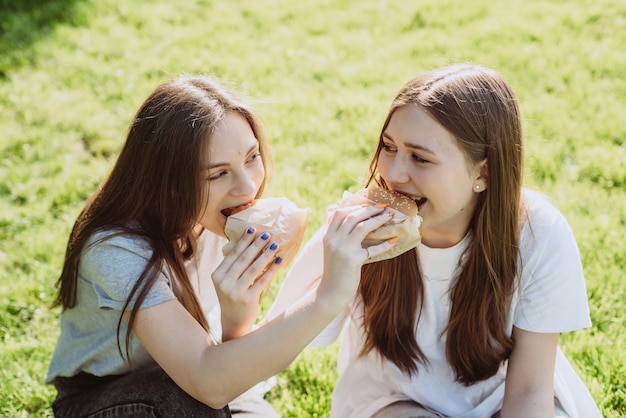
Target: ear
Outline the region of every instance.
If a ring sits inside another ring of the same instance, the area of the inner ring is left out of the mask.
[[[488,188],[488,163],[486,158],[478,164],[476,168],[478,174],[474,182],[473,190],[478,193],[482,192]]]

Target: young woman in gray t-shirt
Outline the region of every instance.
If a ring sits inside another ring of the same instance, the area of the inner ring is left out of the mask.
[[[221,343],[216,342],[185,266],[196,257],[196,241],[202,231],[224,236],[225,214],[261,196],[266,177],[268,151],[259,122],[249,106],[211,78],[203,76],[181,76],[159,86],[143,103],[129,127],[127,139],[111,172],[80,213],[69,238],[56,303],[62,307],[60,336],[46,380],[59,390],[53,408],[56,416],[89,416],[106,412],[118,416],[230,416],[228,403],[258,383],[285,369],[297,355],[348,303],[356,291],[363,262],[390,249],[394,239],[365,250],[360,245],[366,234],[390,220],[379,206],[359,206],[336,211],[325,238],[324,276],[318,291],[277,318],[253,331],[259,311],[260,295],[280,267],[280,247],[268,232],[250,227],[211,275],[221,308]],[[257,415],[276,416],[272,410]]]

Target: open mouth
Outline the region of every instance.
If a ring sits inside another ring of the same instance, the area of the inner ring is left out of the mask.
[[[225,208],[227,209],[223,209],[221,212],[224,217],[227,218],[231,215],[234,208]]]
[[[425,203],[426,203],[427,199],[423,197],[415,197],[412,199],[416,202],[418,209],[418,211],[421,211],[422,208]]]
[[[247,203],[241,205],[223,209],[221,212],[224,217],[227,218],[233,214],[236,213],[240,212],[254,205],[255,201],[254,200]]]

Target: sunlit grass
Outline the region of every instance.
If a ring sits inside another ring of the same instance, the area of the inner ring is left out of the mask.
[[[358,186],[392,97],[405,81],[423,70],[453,62],[475,62],[498,70],[512,83],[520,99],[526,139],[526,183],[547,193],[568,218],[578,241],[586,273],[593,328],[561,336],[562,347],[587,384],[606,417],[626,416],[625,316],[626,224],[626,125],[622,122],[626,109],[626,4],[616,0],[555,2],[547,1],[426,0],[418,2],[364,1],[221,1],[26,0],[18,2],[0,1],[0,369],[0,416],[49,416],[54,390],[41,384],[58,332],[58,310],[49,311],[69,229],[80,207],[109,169],[135,110],[156,84],[180,72],[213,74],[248,95],[262,115],[274,156],[276,171],[269,194],[285,196],[313,210],[307,237],[320,225],[324,209],[346,190]],[[279,379],[268,399],[287,417],[327,416],[335,374],[336,344],[324,349],[308,348]],[[282,274],[264,299],[266,307],[278,287]]]

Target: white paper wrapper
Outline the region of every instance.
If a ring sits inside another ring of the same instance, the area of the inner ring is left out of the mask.
[[[299,208],[292,202],[286,198],[280,198],[268,198],[258,199],[254,205],[242,211],[228,217],[225,227],[225,233],[229,241],[222,249],[224,255],[228,254],[250,226],[254,226],[259,232],[268,231],[271,235],[270,242],[279,242],[278,254],[283,260],[282,264],[286,266],[290,264],[300,248],[311,210],[307,208]]]
[[[366,264],[396,257],[416,247],[421,239],[421,230],[420,228],[422,220],[421,216],[408,216],[399,211],[389,207],[385,207],[385,212],[394,211],[393,218],[387,223],[367,235],[362,244],[363,249],[381,243],[394,237],[398,237],[398,242],[388,251],[378,256],[373,257],[366,261]],[[377,202],[371,200],[359,194],[355,194],[345,191],[342,198],[338,203],[331,205],[327,208],[326,217],[327,223],[337,208],[355,206],[365,204],[377,204]]]

